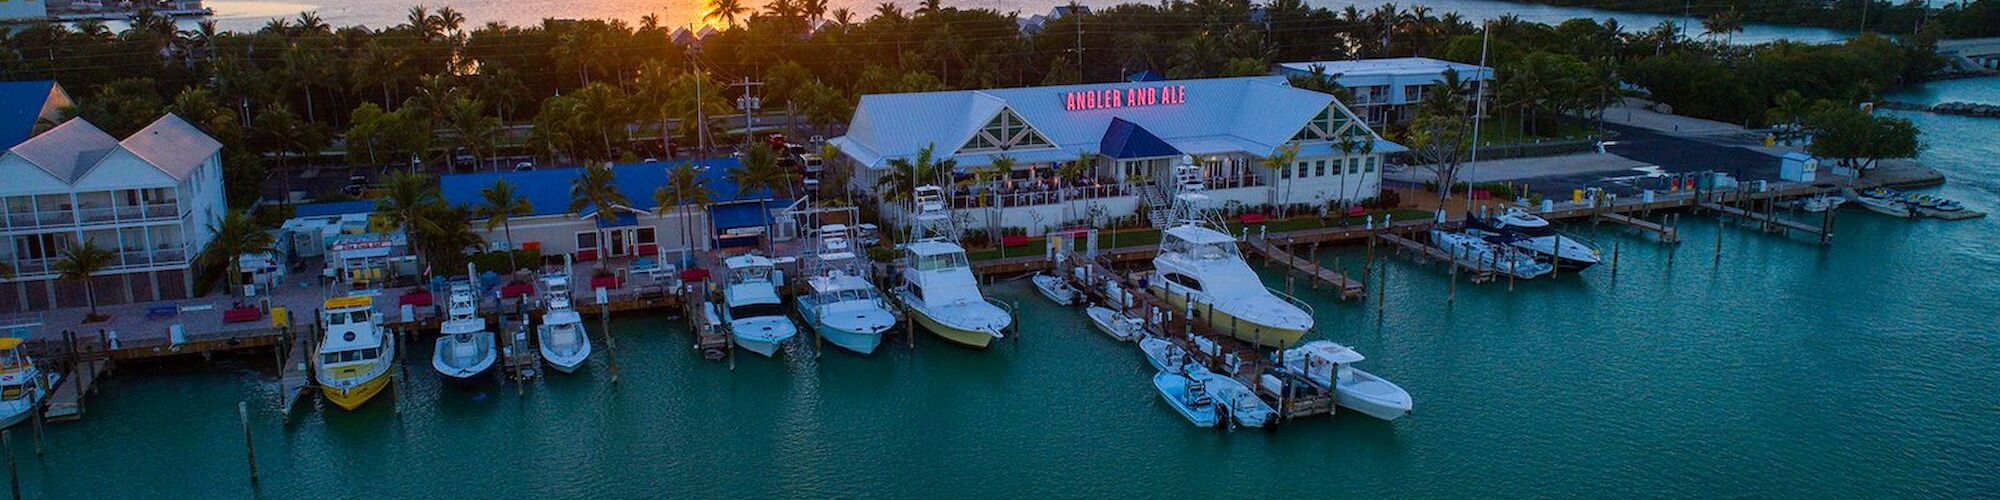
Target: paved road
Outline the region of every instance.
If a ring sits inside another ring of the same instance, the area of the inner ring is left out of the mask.
[[[1516,181],[1526,184],[1530,190],[1545,193],[1565,193],[1572,189],[1588,187],[1599,187],[1611,192],[1629,195],[1648,187],[1664,189],[1666,174],[1714,170],[1727,173],[1740,180],[1776,179],[1780,164],[1779,158],[1745,147],[1757,144],[1747,137],[1723,136],[1681,137],[1642,128],[1606,123],[1606,128],[1619,133],[1618,140],[1607,146],[1605,151],[1658,167],[1637,169],[1627,172],[1594,172],[1533,178]]]

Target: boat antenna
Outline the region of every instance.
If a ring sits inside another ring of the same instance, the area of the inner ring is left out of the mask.
[[[1479,68],[1475,69],[1473,80],[1476,89],[1472,133],[1472,138],[1467,166],[1467,178],[1472,179],[1478,157],[1478,149],[1480,145],[1480,131],[1482,118],[1485,110],[1485,95],[1487,88],[1484,77],[1489,70],[1487,70],[1491,20],[1482,22],[1482,38]],[[1465,197],[1466,211],[1471,212],[1473,203],[1472,182],[1468,180],[1468,191]],[[1451,190],[1452,186],[1445,186],[1446,194]]]

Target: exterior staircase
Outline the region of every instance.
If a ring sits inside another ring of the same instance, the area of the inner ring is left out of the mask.
[[[1164,228],[1170,226],[1173,222],[1173,210],[1167,196],[1157,184],[1149,182],[1139,184],[1139,193],[1148,208],[1147,217],[1151,226],[1155,228]]]

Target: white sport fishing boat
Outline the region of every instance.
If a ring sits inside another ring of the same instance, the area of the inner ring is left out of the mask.
[[[477,384],[493,368],[498,356],[495,335],[487,329],[487,321],[478,315],[477,302],[479,296],[470,282],[454,282],[450,288],[447,305],[447,318],[440,324],[440,337],[436,340],[433,362],[433,368],[451,382],[463,384]]]
[[[1494,243],[1503,244],[1552,262],[1564,271],[1580,271],[1600,263],[1601,255],[1598,249],[1583,240],[1563,234],[1545,219],[1516,207],[1510,207],[1491,218],[1468,213],[1466,220],[1466,231]]]
[[[1315,340],[1283,352],[1284,368],[1288,373],[1302,378],[1319,389],[1333,391],[1338,405],[1382,420],[1393,420],[1409,414],[1412,409],[1412,400],[1408,392],[1393,383],[1352,366],[1366,358],[1347,347],[1330,341]]]
[[[1003,337],[1013,321],[1012,314],[983,295],[968,263],[964,249],[943,234],[951,223],[950,210],[944,200],[941,187],[926,185],[915,188],[912,218],[915,240],[902,245],[905,263],[901,283],[895,291],[896,298],[914,322],[942,338],[961,345],[985,349],[994,339]]]
[[[1035,287],[1042,295],[1058,305],[1074,305],[1078,300],[1080,293],[1072,287],[1059,276],[1047,274],[1036,274],[1030,278]]]
[[[810,293],[795,300],[800,316],[826,341],[859,354],[871,354],[881,343],[883,335],[894,327],[898,321],[896,315],[866,275],[868,267],[852,250],[853,230],[842,224],[828,224],[818,230],[818,246],[806,260]]]
[[[733,341],[739,346],[763,356],[773,356],[781,344],[797,335],[797,327],[787,315],[777,290],[778,277],[772,260],[755,254],[745,254],[724,259],[729,276],[724,291],[725,306],[723,322],[727,325]]]
[[[1085,310],[1086,315],[1097,329],[1116,340],[1123,342],[1132,342],[1145,336],[1145,326],[1143,321],[1139,318],[1104,307],[1098,306],[1091,306]]]
[[[1199,167],[1194,166],[1191,158],[1185,157],[1178,168],[1174,210],[1179,222],[1163,232],[1158,254],[1153,260],[1155,271],[1146,277],[1148,289],[1175,307],[1185,309],[1217,330],[1244,341],[1272,347],[1295,345],[1314,324],[1310,307],[1295,298],[1270,290],[1239,253],[1236,238],[1218,229],[1199,206],[1208,201]]]
[[[1487,270],[1502,276],[1510,275],[1519,279],[1531,279],[1550,273],[1555,266],[1536,260],[1526,253],[1512,247],[1490,242],[1480,236],[1434,228],[1430,232],[1432,245],[1452,256],[1454,260],[1471,267]]]
[[[1214,373],[1195,365],[1190,368],[1186,374],[1189,378],[1201,381],[1212,399],[1226,409],[1232,423],[1247,427],[1263,427],[1269,422],[1275,420],[1276,412],[1253,391],[1239,381],[1226,375]]]
[[[572,373],[587,361],[592,353],[592,346],[579,313],[574,309],[567,272],[544,274],[541,279],[544,305],[541,321],[536,330],[536,339],[540,355],[555,370],[564,373]]]

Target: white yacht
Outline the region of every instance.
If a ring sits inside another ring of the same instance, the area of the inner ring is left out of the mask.
[[[939,187],[926,185],[915,188],[912,217],[914,240],[903,245],[905,263],[901,282],[894,293],[901,305],[917,324],[946,340],[970,347],[985,348],[996,338],[1002,338],[1013,321],[1011,313],[984,296],[970,267],[964,249],[943,234],[952,223],[950,210]]]
[[[319,341],[312,362],[314,379],[327,399],[344,410],[354,410],[390,385],[390,372],[396,361],[394,339],[382,325],[383,318],[373,310],[372,298],[368,296],[347,296],[324,300],[320,318],[323,328],[323,336]]]
[[[852,249],[853,229],[841,224],[828,224],[819,228],[817,247],[806,261],[810,293],[796,299],[796,304],[802,318],[825,340],[848,350],[865,355],[870,354],[881,344],[883,335],[897,325],[896,315],[874,285],[866,278],[867,266]]]
[[[1314,324],[1310,307],[1297,299],[1268,289],[1240,254],[1236,238],[1218,229],[1201,206],[1209,201],[1200,168],[1194,165],[1192,158],[1185,157],[1177,168],[1174,210],[1178,224],[1163,231],[1158,255],[1153,259],[1155,269],[1146,279],[1148,288],[1175,307],[1187,311],[1217,330],[1241,340],[1267,346],[1295,345]]]
[[[1412,409],[1412,399],[1406,391],[1395,384],[1352,366],[1366,358],[1348,347],[1329,341],[1315,340],[1283,352],[1286,371],[1305,380],[1319,389],[1333,392],[1338,405],[1384,420],[1394,420],[1410,413]]]
[[[1547,259],[1565,271],[1581,271],[1601,262],[1600,250],[1582,240],[1560,233],[1549,221],[1517,207],[1509,207],[1498,215],[1485,217],[1469,214],[1466,220],[1466,230],[1493,243],[1510,245],[1516,249]]]
[[[773,356],[781,344],[795,336],[797,328],[784,309],[777,288],[780,278],[771,259],[754,254],[744,254],[725,259],[724,264],[728,271],[728,280],[724,290],[725,305],[723,322],[727,325],[733,341],[739,346],[763,356]]]
[[[451,285],[447,305],[447,317],[440,325],[440,336],[436,341],[432,366],[451,383],[473,384],[482,381],[495,364],[498,356],[494,333],[488,329],[487,321],[478,314],[478,294],[471,282],[456,282]]]
[[[1501,276],[1511,275],[1519,279],[1532,279],[1552,272],[1554,267],[1512,247],[1493,243],[1473,234],[1434,228],[1430,232],[1432,245],[1450,255],[1455,260],[1467,266],[1490,271]]]
[[[592,345],[583,326],[581,316],[573,307],[568,277],[566,273],[544,274],[541,279],[544,304],[541,321],[536,330],[536,341],[541,357],[556,370],[563,373],[572,373],[588,359],[592,352]]]

